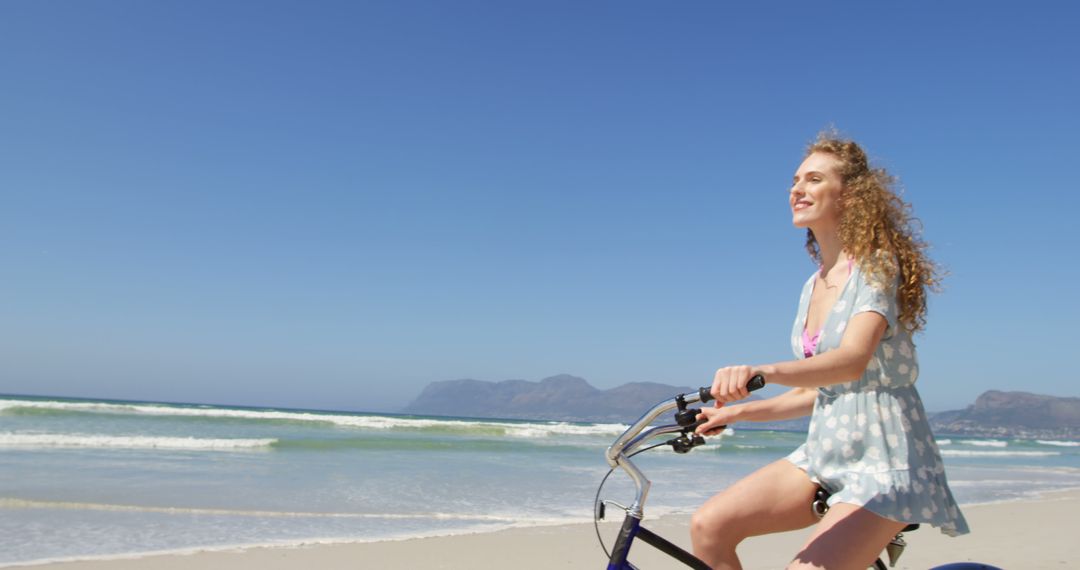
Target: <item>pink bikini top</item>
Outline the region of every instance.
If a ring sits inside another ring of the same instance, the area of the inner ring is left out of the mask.
[[[824,330],[824,324],[811,338],[804,322],[804,329],[802,333],[802,343],[804,356],[808,358],[813,356],[816,350],[819,339]],[[848,258],[848,276],[850,276],[852,268],[852,259]],[[819,268],[819,273],[822,269],[824,268]]]
[[[809,336],[808,331],[804,328],[802,335],[802,341],[804,356],[808,358],[813,356],[817,347],[818,340],[824,329],[824,326],[812,337]]]

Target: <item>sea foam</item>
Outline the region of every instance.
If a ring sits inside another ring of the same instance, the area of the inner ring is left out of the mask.
[[[1036,440],[1036,443],[1043,445],[1055,446],[1062,447],[1076,447],[1080,446],[1080,441],[1067,441],[1045,440]]]
[[[178,437],[130,436],[113,436],[82,434],[42,434],[0,433],[0,448],[105,448],[128,449],[218,450],[227,451],[268,447],[276,443],[277,439],[234,439]]]
[[[1004,447],[1008,446],[1008,442],[999,440],[962,440],[960,443],[967,445],[970,445],[982,447]]]
[[[389,513],[276,511],[215,508],[169,507],[144,505],[32,500],[6,497],[0,497],[0,509],[59,509],[64,510],[151,513],[178,515],[238,516],[273,518],[332,518],[365,519],[408,520],[418,519],[437,520],[457,520],[495,522],[519,522],[522,517],[500,514],[458,513],[433,511]]]
[[[947,457],[1033,457],[1054,456],[1061,455],[1061,452],[1049,451],[1004,451],[982,450],[966,450],[946,449],[941,451],[941,455]]]
[[[296,411],[175,406],[171,405],[9,400],[0,400],[0,413],[22,409],[51,410],[65,412],[230,419],[321,423],[370,430],[418,430],[450,433],[537,438],[564,436],[618,435],[628,427],[621,424],[577,424],[565,422],[505,422],[485,420],[440,419],[374,415],[358,415]]]

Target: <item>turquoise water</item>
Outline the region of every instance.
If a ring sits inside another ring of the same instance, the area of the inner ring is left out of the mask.
[[[367,541],[494,530],[508,527],[589,521],[597,484],[607,471],[603,450],[624,429],[624,425],[410,416],[280,409],[0,396],[0,538],[0,565],[47,560],[208,549],[243,545]],[[1080,442],[948,438],[940,440],[954,492],[962,504],[1020,498],[1045,490],[1080,487]],[[804,437],[798,433],[740,429],[684,456],[662,449],[639,456],[638,463],[653,482],[646,516],[690,511],[707,496],[753,470],[792,451]],[[613,476],[603,496],[626,503],[633,497],[626,478]]]

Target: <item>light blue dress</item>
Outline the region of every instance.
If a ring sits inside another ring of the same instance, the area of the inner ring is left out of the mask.
[[[814,354],[819,354],[838,347],[849,320],[858,313],[872,311],[884,316],[888,324],[886,332],[862,376],[852,381],[820,388],[815,402],[806,442],[786,458],[832,494],[829,505],[840,502],[858,505],[884,517],[901,522],[931,524],[950,536],[969,533],[968,526],[948,486],[943,463],[915,385],[919,370],[911,336],[897,320],[896,282],[888,290],[871,285],[856,264],[826,320]],[[792,348],[799,359],[803,358],[802,337],[814,283],[812,275],[803,288],[791,338]]]

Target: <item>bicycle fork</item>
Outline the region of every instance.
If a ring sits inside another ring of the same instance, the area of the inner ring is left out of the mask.
[[[641,519],[627,513],[612,551],[607,570],[637,570],[627,559],[630,548],[635,540],[639,539],[674,558],[691,568],[695,570],[710,570],[709,566],[691,554],[641,525]]]

